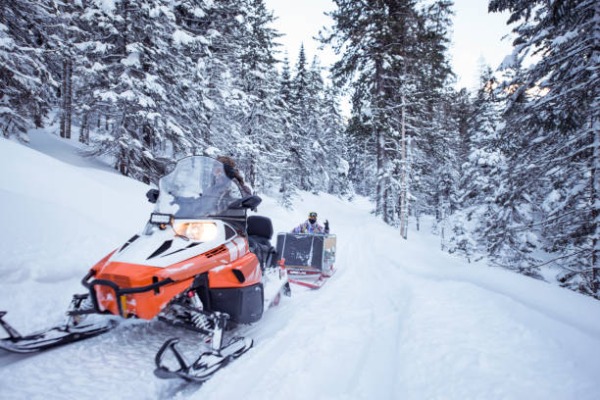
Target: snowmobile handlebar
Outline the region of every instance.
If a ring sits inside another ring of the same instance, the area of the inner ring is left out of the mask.
[[[159,190],[157,189],[150,189],[146,194],[146,196],[149,202],[155,204],[158,200],[159,194]]]

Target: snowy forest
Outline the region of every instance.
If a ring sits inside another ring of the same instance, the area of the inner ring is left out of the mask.
[[[506,12],[513,32],[513,52],[500,67],[482,66],[478,90],[456,89],[448,55],[453,11],[452,0],[334,0],[333,25],[322,29],[320,41],[334,48],[340,59],[328,69],[300,47],[296,64],[291,66],[271,25],[275,17],[262,0],[0,0],[0,128],[4,137],[27,142],[30,129],[56,125],[61,137],[86,143],[89,157],[108,157],[120,173],[153,184],[177,159],[190,154],[231,155],[256,192],[277,193],[282,204],[289,204],[298,191],[324,192],[347,198],[357,195],[369,196],[375,204],[374,212],[406,239],[424,215],[435,215],[442,250],[541,279],[541,270],[552,265],[561,285],[600,299],[600,2],[593,0],[489,0],[489,12]],[[347,118],[339,111],[343,95],[351,97],[351,113]]]

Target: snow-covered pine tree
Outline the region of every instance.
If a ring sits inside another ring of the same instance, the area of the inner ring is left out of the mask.
[[[169,114],[174,120],[171,130],[167,131],[166,139],[172,152],[171,157],[178,158],[182,155],[203,153],[205,149],[216,146],[218,139],[223,133],[223,126],[231,122],[230,129],[236,131],[226,108],[230,92],[233,85],[229,57],[231,46],[235,47],[235,42],[229,40],[230,21],[234,18],[228,6],[218,2],[207,2],[203,0],[184,0],[174,7],[175,27],[172,40],[174,53],[166,72],[169,88],[169,94],[173,99],[168,106]]]
[[[334,21],[333,31],[323,36],[323,42],[333,44],[336,51],[343,51],[342,58],[333,68],[334,78],[338,84],[350,84],[353,89],[353,117],[351,127],[353,132],[370,132],[373,138],[369,151],[375,160],[375,178],[369,186],[375,188],[369,193],[376,201],[376,211],[387,223],[400,225],[402,234],[405,238],[410,199],[415,198],[411,185],[411,177],[418,176],[426,169],[413,171],[411,161],[415,155],[424,153],[413,147],[410,140],[419,137],[424,126],[428,126],[435,113],[432,107],[423,107],[439,94],[450,73],[444,53],[447,45],[449,1],[424,2],[420,8],[417,1],[403,0],[373,1],[367,4],[343,0],[335,1],[338,8],[332,14]],[[438,160],[422,158],[423,166],[429,162],[433,165]],[[419,145],[416,139],[414,146]]]
[[[486,238],[475,234],[477,232],[482,236],[484,227],[489,219],[494,219],[495,205],[495,193],[500,184],[500,177],[506,164],[505,158],[500,146],[500,121],[501,115],[500,104],[495,95],[495,88],[497,84],[490,66],[482,66],[478,89],[473,100],[463,99],[462,103],[469,102],[459,109],[460,114],[467,117],[465,131],[461,136],[464,152],[460,160],[460,177],[458,187],[458,211],[452,215],[452,229],[453,235],[450,240],[449,251],[462,253],[468,257],[478,252],[485,255],[486,249],[484,245]],[[475,243],[482,243],[480,250]]]
[[[315,56],[307,72],[307,82],[305,97],[306,103],[299,118],[302,123],[303,134],[305,143],[306,157],[304,161],[309,167],[310,179],[310,187],[306,189],[315,193],[327,191],[331,180],[328,162],[328,157],[331,153],[329,149],[329,144],[325,136],[329,122],[325,118],[325,112],[326,108],[325,99],[325,84],[322,77],[322,68],[317,57]]]
[[[297,135],[293,128],[293,85],[288,56],[286,51],[283,62],[281,74],[279,80],[279,93],[278,100],[280,111],[279,119],[282,131],[281,140],[285,141],[285,155],[281,161],[279,168],[280,173],[279,176],[280,181],[279,186],[279,202],[284,206],[288,208],[292,206],[292,201],[299,189],[298,182],[293,161],[293,152],[289,150],[296,147],[290,145],[290,143],[297,143]]]
[[[525,113],[526,102],[518,101],[506,110],[507,99],[513,92],[518,78],[521,74],[520,64],[516,63],[513,68],[505,71],[501,80],[502,84],[495,91],[496,98],[503,104],[504,112],[498,127],[498,147],[502,156],[501,163],[497,168],[499,177],[498,184],[492,194],[493,201],[488,210],[488,218],[479,224],[479,231],[475,234],[482,240],[491,263],[534,277],[540,277],[534,252],[539,246],[539,238],[531,228],[535,226],[535,215],[540,212],[538,198],[537,181],[543,178],[535,167],[536,161],[534,152],[528,151],[532,144],[527,126],[521,123],[521,118]]]
[[[290,69],[289,58],[286,50],[284,57],[280,79],[280,96],[285,103],[287,108],[291,103],[291,98],[293,89],[292,86],[292,78]]]
[[[233,155],[232,145],[240,141],[242,130],[239,116],[243,114],[246,107],[246,97],[239,84],[240,66],[239,58],[242,51],[244,37],[246,33],[246,22],[240,1],[217,0],[215,1],[193,0],[195,17],[198,21],[194,25],[193,34],[201,40],[202,46],[200,50],[189,54],[195,68],[186,67],[192,73],[185,90],[195,101],[186,108],[186,126],[191,127],[195,153],[206,153],[212,156],[219,154]],[[198,11],[198,7],[202,7],[202,12]]]
[[[512,122],[520,127],[526,138],[514,151],[521,155],[521,162],[513,167],[524,173],[518,177],[520,183],[528,176],[528,187],[535,193],[543,215],[535,215],[543,225],[543,236],[547,249],[555,254],[565,271],[559,278],[564,285],[600,299],[600,71],[599,67],[600,53],[600,2],[593,0],[571,1],[491,0],[489,4],[490,11],[510,11],[509,23],[514,24],[515,43],[514,58],[517,62],[527,57],[532,64],[518,73],[511,87],[516,88],[509,100],[508,110],[513,116]]]
[[[355,110],[347,123],[346,133],[347,141],[347,159],[349,163],[349,172],[350,182],[355,189],[356,193],[367,196],[372,194],[372,190],[375,184],[376,168],[376,163],[374,138],[371,133],[370,124],[370,120],[367,113],[362,112],[363,98],[355,93],[353,97],[353,109]]]
[[[421,3],[419,11],[421,26],[417,33],[418,46],[415,51],[423,61],[419,70],[415,71],[418,77],[416,81],[417,87],[416,93],[412,96],[408,108],[412,117],[409,123],[417,134],[413,135],[414,161],[411,170],[415,183],[411,191],[415,204],[416,213],[425,212],[436,215],[438,222],[445,224],[447,218],[455,208],[456,178],[458,174],[456,158],[458,151],[458,121],[453,110],[454,106],[452,92],[448,87],[451,71],[446,53],[449,43],[449,34],[452,3],[446,0],[441,0],[429,3]],[[445,231],[439,233],[445,235]]]
[[[289,101],[291,122],[290,126],[291,130],[289,137],[289,154],[287,162],[289,171],[293,173],[287,175],[287,179],[291,179],[294,185],[301,190],[313,191],[311,146],[308,123],[309,115],[309,108],[311,100],[309,90],[309,72],[303,43],[299,50],[292,80],[292,94]]]
[[[54,21],[53,35],[59,38],[55,58],[55,64],[59,67],[55,73],[60,79],[60,101],[58,105],[58,114],[60,118],[60,137],[71,139],[72,124],[80,125],[79,141],[89,145],[90,131],[96,124],[96,130],[100,123],[101,116],[97,111],[93,94],[94,90],[104,84],[105,80],[102,76],[102,58],[107,48],[106,36],[98,35],[98,27],[104,28],[109,19],[110,7],[98,7],[92,2],[59,2],[59,12]]]
[[[404,100],[409,93],[413,77],[407,73],[412,59],[409,55],[412,43],[416,42],[415,33],[418,19],[414,1],[379,1],[372,4],[359,3],[345,0],[336,0],[337,9],[331,13],[334,23],[333,30],[323,37],[323,42],[332,44],[337,53],[344,51],[340,60],[333,66],[333,76],[337,84],[351,84],[354,92],[353,125],[359,124],[363,127],[356,127],[359,132],[369,131],[373,138],[373,148],[368,150],[376,157],[376,173],[373,182],[374,190],[369,193],[376,201],[376,213],[389,223],[394,223],[395,196],[392,192],[392,173],[394,169],[393,160],[399,154],[391,154],[398,147],[387,143],[401,140],[401,116],[406,109]],[[399,91],[405,96],[401,98],[401,104],[397,102]]]
[[[325,86],[322,115],[323,126],[321,134],[321,141],[325,149],[324,159],[325,169],[329,177],[328,181],[329,183],[325,191],[332,194],[349,198],[353,196],[354,190],[350,178],[349,152],[347,147],[349,142],[346,132],[346,126],[340,110],[338,91],[336,87],[332,85]]]
[[[241,89],[245,95],[245,107],[239,118],[242,135],[232,148],[238,159],[249,183],[257,189],[272,186],[273,178],[281,174],[281,165],[286,156],[285,146],[282,136],[281,111],[279,77],[276,67],[277,61],[274,56],[276,38],[280,36],[270,26],[274,19],[272,12],[268,11],[263,0],[243,0],[242,4],[245,15],[245,25],[246,31],[242,37],[239,59],[240,68],[239,82]]]
[[[538,278],[540,277],[534,252],[538,245],[538,238],[531,229],[534,224],[534,216],[538,210],[538,206],[535,200],[535,187],[533,183],[538,177],[534,168],[527,168],[535,161],[530,158],[531,154],[522,150],[526,147],[527,134],[521,130],[519,125],[513,125],[509,116],[500,132],[501,141],[510,136],[509,148],[502,151],[507,155],[493,164],[494,170],[488,172],[490,176],[499,175],[498,186],[494,188],[489,200],[487,200],[479,216],[480,220],[475,232],[476,237],[483,245],[492,264],[516,271],[526,275]]]
[[[100,86],[94,92],[95,102],[103,115],[109,117],[108,135],[99,137],[95,142],[95,154],[111,154],[114,158],[116,167],[121,173],[148,182],[156,179],[164,173],[164,163],[161,159],[167,138],[184,140],[184,128],[179,125],[176,115],[186,109],[185,104],[187,100],[173,94],[172,89],[178,69],[174,64],[178,57],[178,46],[172,46],[175,29],[173,12],[168,1],[135,0],[125,0],[114,4],[115,8],[108,12],[103,8],[106,18],[102,31],[105,35],[103,42],[106,46],[106,52],[101,59],[103,78]],[[172,140],[168,143],[174,148],[184,147]],[[104,7],[93,3],[89,7]]]
[[[28,141],[27,130],[34,127],[41,127],[55,99],[56,77],[52,72],[51,56],[56,48],[56,38],[48,33],[55,19],[57,10],[53,1],[45,0],[34,2],[23,0],[0,0],[0,130],[3,137],[18,136],[21,140]]]
[[[86,33],[80,30],[77,24],[77,19],[82,11],[82,5],[74,3],[65,2],[58,5],[59,12],[57,13],[53,27],[48,33],[60,39],[57,41],[56,58],[60,60],[58,64],[61,66],[60,73],[56,74],[61,78],[60,95],[60,105],[59,109],[60,119],[60,126],[59,131],[60,137],[67,139],[71,139],[71,132],[73,116],[73,101],[74,97],[73,84],[74,66],[76,62],[76,49],[75,44],[86,40]]]
[[[70,32],[64,36],[64,40],[69,41],[63,53],[71,53],[72,74],[70,83],[71,89],[72,117],[77,118],[80,127],[79,136],[79,141],[86,144],[90,143],[90,132],[95,131],[104,133],[108,132],[110,121],[109,115],[104,113],[95,95],[95,91],[103,87],[108,80],[108,72],[106,68],[105,55],[110,53],[114,38],[112,22],[113,18],[111,8],[98,7],[93,3],[80,4],[70,3],[64,5],[69,12]],[[66,119],[62,111],[61,129],[66,128]],[[65,100],[60,103],[64,109]],[[62,86],[66,85],[65,78]]]

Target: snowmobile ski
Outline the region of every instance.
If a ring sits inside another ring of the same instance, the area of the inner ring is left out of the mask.
[[[320,275],[316,280],[310,281],[298,279],[291,278],[289,281],[290,283],[306,287],[312,289],[318,289],[322,287],[327,281],[330,278],[323,275]]]
[[[328,274],[322,273],[317,273],[302,271],[289,271],[289,282],[293,284],[306,287],[312,289],[319,289],[326,284],[328,280],[332,277],[335,272],[334,266],[331,266]]]
[[[16,330],[2,318],[7,314],[4,311],[0,313],[0,324],[4,330],[8,333],[9,337],[0,340],[0,349],[15,353],[31,353],[45,350],[99,335],[108,331],[115,327],[117,324],[114,320],[104,321],[102,323],[94,324],[71,325],[67,324],[50,328],[46,330],[23,336],[19,334]]]
[[[239,357],[251,348],[253,344],[252,339],[237,337],[231,340],[229,344],[218,350],[213,349],[202,353],[194,363],[190,364],[176,346],[180,338],[174,338],[170,339],[164,343],[155,358],[156,367],[154,374],[158,377],[164,379],[181,378],[187,381],[196,382],[204,382],[213,376],[217,371],[226,366],[232,361]],[[175,370],[166,365],[165,355],[167,351],[171,353],[176,363]]]
[[[241,337],[232,338],[227,345],[223,346],[224,332],[230,318],[229,314],[218,312],[207,312],[181,303],[171,305],[168,314],[163,314],[160,319],[173,325],[185,327],[200,332],[206,339],[205,343],[210,343],[211,349],[202,353],[193,364],[190,364],[176,346],[180,339],[176,338],[169,339],[162,345],[155,358],[156,368],[154,372],[156,376],[163,379],[180,378],[188,381],[203,382],[207,380],[215,373],[234,359],[240,356],[253,346],[252,340]]]

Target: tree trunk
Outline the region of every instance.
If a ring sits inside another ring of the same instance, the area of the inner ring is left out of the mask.
[[[256,189],[257,174],[256,167],[257,169],[255,157],[250,160],[249,167],[249,169],[247,179],[248,182],[253,189]]]
[[[407,239],[408,223],[408,170],[406,126],[406,110],[405,95],[402,93],[401,103],[402,101],[401,108],[401,176],[400,199],[400,233],[403,239]]]
[[[4,128],[3,129],[3,136],[8,139],[10,131],[9,129],[12,122],[12,118],[8,118],[8,120]]]
[[[62,106],[60,124],[60,135],[62,138],[71,139],[72,107],[72,61],[70,57],[66,57],[63,61],[63,72],[61,90],[62,100],[61,104]]]
[[[73,97],[72,84],[72,75],[73,65],[72,60],[70,57],[67,61],[67,69],[68,73],[67,82],[66,110],[66,138],[71,139],[72,115],[72,101]]]
[[[142,141],[144,149],[148,150],[151,154],[155,154],[155,150],[153,145],[154,129],[146,122],[142,127]],[[146,164],[145,170],[144,174],[142,178],[142,182],[149,184],[151,181],[152,176],[156,174],[154,161],[149,159],[147,165],[144,159],[141,160],[142,165]]]
[[[80,129],[79,142],[83,143],[84,144],[89,144],[89,112],[85,112],[82,117],[82,120]]]
[[[372,103],[377,110],[373,116],[374,133],[376,144],[376,154],[377,158],[376,163],[376,214],[382,215],[384,220],[386,220],[385,197],[384,183],[385,145],[384,135],[382,131],[382,124],[380,120],[381,106],[380,101],[383,93],[382,70],[381,60],[376,60],[375,65],[375,91],[374,98]]]
[[[600,298],[600,195],[600,174],[598,170],[600,166],[600,122],[596,122],[592,116],[591,123],[591,127],[593,139],[593,156],[591,162],[591,196],[590,203],[592,208],[591,213],[593,224],[593,232],[591,236],[592,241],[590,262],[591,272],[589,275],[589,288],[595,298]]]

